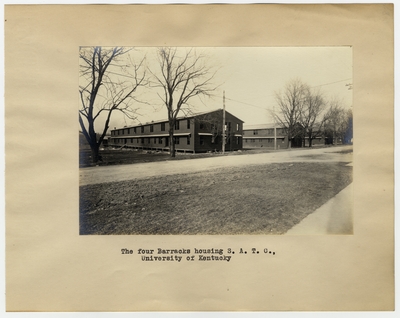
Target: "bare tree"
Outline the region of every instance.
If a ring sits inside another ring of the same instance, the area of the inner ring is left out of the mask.
[[[222,145],[223,139],[222,140],[224,126],[222,122],[222,115],[220,111],[216,111],[208,113],[195,117],[195,122],[199,123],[200,127],[204,126],[203,127],[212,134],[211,139],[212,137],[212,143],[216,145],[214,151],[220,151],[219,145]],[[225,130],[226,136],[225,143],[229,142],[229,132],[227,126]]]
[[[352,110],[350,109],[347,110],[343,108],[340,112],[339,120],[337,130],[337,136],[339,137],[343,144],[350,143],[351,143],[352,135]]]
[[[341,102],[337,98],[333,98],[330,102],[328,111],[326,115],[326,121],[325,128],[326,134],[332,138],[332,143],[337,146],[338,141],[338,137],[342,138],[347,128],[348,122],[348,118],[344,109]]]
[[[311,89],[307,89],[304,101],[304,104],[301,110],[300,123],[304,130],[304,134],[308,137],[308,146],[312,148],[312,140],[323,135],[325,121],[328,119],[324,116],[324,112],[326,108],[326,103],[321,92],[319,91],[312,91]],[[305,137],[303,140],[305,147]]]
[[[128,52],[132,50],[121,47],[108,48],[96,47],[80,48],[80,77],[79,90],[81,105],[79,111],[79,122],[83,133],[90,146],[92,154],[92,162],[95,164],[101,159],[99,155],[99,148],[108,130],[111,116],[114,112],[121,112],[130,119],[134,119],[136,110],[131,107],[132,101],[137,101],[134,95],[138,87],[145,85],[145,71],[141,71],[143,60],[137,65],[134,64]],[[104,122],[97,138],[95,128],[95,123],[99,122],[104,119]],[[105,119],[100,117],[105,114]]]
[[[288,139],[288,143],[287,148],[291,148],[291,144],[292,138],[304,135],[304,133],[300,121],[309,87],[299,79],[293,79],[286,84],[284,88],[283,92],[276,92],[275,97],[278,107],[278,112],[273,114],[276,122],[283,128],[287,130]]]
[[[343,132],[343,140],[345,144],[352,144],[353,142],[353,114],[352,109],[350,109],[346,111],[346,122]]]
[[[160,72],[151,71],[155,79],[157,87],[163,88],[163,95],[158,94],[167,109],[169,126],[169,144],[171,157],[175,157],[175,152],[174,131],[177,118],[181,111],[184,113],[189,113],[192,106],[190,102],[193,97],[210,96],[212,91],[218,88],[212,84],[212,80],[216,74],[205,63],[206,56],[201,54],[197,54],[195,50],[189,50],[184,52],[175,48],[158,48],[158,59],[160,68]]]

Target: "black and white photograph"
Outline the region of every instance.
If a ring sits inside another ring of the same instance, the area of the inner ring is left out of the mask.
[[[6,5],[4,13],[5,187],[5,312],[12,314],[120,315],[241,315],[292,314],[395,311],[394,194],[394,8],[392,4],[227,4],[125,5],[97,4],[89,5]]]
[[[353,76],[353,48],[349,46],[235,47],[137,47],[81,46],[79,50],[79,204],[79,235],[353,235],[352,191],[353,171]]]

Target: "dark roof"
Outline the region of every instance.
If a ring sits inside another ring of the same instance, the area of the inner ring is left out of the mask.
[[[199,116],[209,114],[220,111],[224,110],[220,108],[215,110],[205,112],[201,112],[188,115],[181,116],[177,117],[178,120],[194,118]],[[169,121],[166,119],[162,120],[159,120],[145,123],[141,124],[134,125],[122,127],[121,128],[111,129],[114,130],[126,129],[131,128],[138,127],[155,124],[159,123],[163,123],[163,122],[167,123]],[[243,123],[244,123],[242,120],[230,113],[231,112],[226,111],[226,113],[230,114],[231,116],[235,118],[239,121]]]

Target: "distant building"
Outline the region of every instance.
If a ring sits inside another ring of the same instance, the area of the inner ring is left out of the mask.
[[[176,151],[181,152],[193,152],[191,153],[214,151],[222,151],[223,110],[219,110],[177,118],[174,130],[174,139]],[[167,120],[132,126],[111,130],[111,136],[109,140],[109,146],[125,147],[142,149],[161,150],[169,151],[169,124]],[[226,136],[225,151],[241,150],[243,146],[243,121],[228,112],[225,112],[225,126]]]
[[[287,134],[286,129],[278,127],[272,123],[267,124],[253,125],[246,125],[243,130],[243,148],[255,148],[266,147],[274,149],[276,143],[276,149],[286,148],[287,144]]]
[[[287,148],[288,140],[287,129],[283,128],[276,124],[272,123],[266,123],[268,124],[250,125],[246,125],[243,129],[243,148],[258,148],[265,147],[274,149],[278,149]],[[295,148],[304,146],[309,147],[308,138],[300,135],[301,134],[297,134],[291,138],[291,147]],[[317,137],[312,140],[312,145],[325,145],[325,137]]]

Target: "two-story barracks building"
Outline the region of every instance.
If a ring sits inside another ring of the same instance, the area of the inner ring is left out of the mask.
[[[244,129],[244,141],[243,148],[252,148],[267,147],[279,149],[282,148],[286,148],[287,144],[287,134],[286,129],[278,127],[275,124],[271,123],[269,124],[251,125],[247,125]]]
[[[221,151],[222,147],[223,109],[219,110],[177,118],[174,130],[174,139],[176,151],[181,152],[193,152],[191,153],[214,151]],[[144,149],[169,151],[169,125],[168,120],[165,120],[111,130],[110,146]],[[225,112],[225,132],[226,136],[225,151],[231,151],[240,150],[243,146],[243,121],[228,112]]]
[[[282,128],[277,125],[273,123],[269,123],[270,124],[250,125],[244,127],[243,132],[243,148],[255,148],[266,147],[276,149],[280,149],[287,148],[288,143],[287,128]],[[303,143],[307,148],[309,146],[308,141],[308,137],[302,137],[298,135],[290,139],[291,147],[302,147]],[[325,137],[317,137],[311,141],[313,146],[324,145],[325,143]]]

